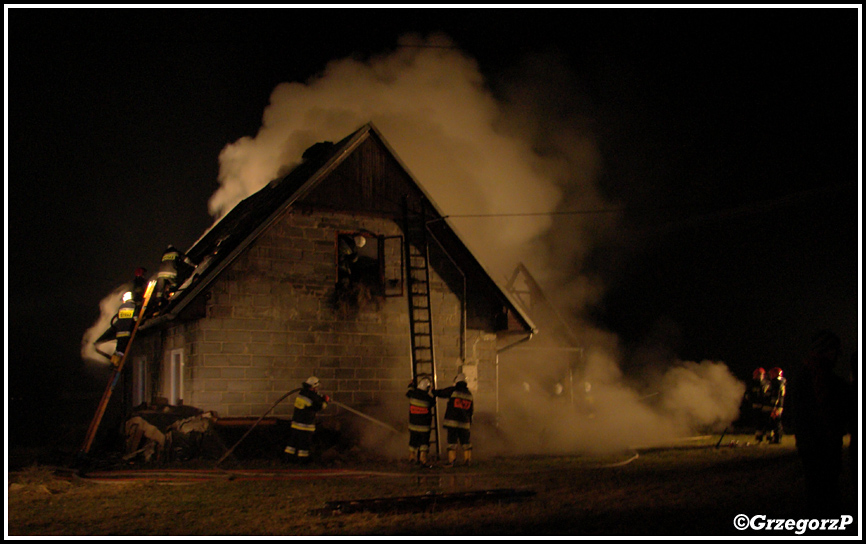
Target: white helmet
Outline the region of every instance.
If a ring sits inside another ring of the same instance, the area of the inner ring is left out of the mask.
[[[454,384],[456,384],[460,382],[465,382],[467,381],[466,376],[465,374],[461,372],[462,373],[458,373],[454,380]]]
[[[356,245],[356,247],[361,248],[365,246],[366,242],[366,238],[362,235],[358,235],[354,236],[354,241]]]
[[[126,302],[132,299],[134,297],[133,296],[132,292],[128,291],[126,292],[124,292],[122,296],[122,302]]]
[[[431,380],[427,377],[423,377],[419,379],[417,388],[424,390],[430,389],[431,385]]]
[[[315,376],[310,376],[304,383],[312,388],[317,388],[320,384],[320,383],[319,379]]]

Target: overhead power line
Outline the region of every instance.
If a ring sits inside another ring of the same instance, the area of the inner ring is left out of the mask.
[[[734,208],[718,210],[699,217],[708,218],[716,218],[734,215],[758,213],[803,203],[810,203],[818,196],[848,187],[845,183],[833,186],[818,188],[782,196],[776,199],[748,202]],[[454,214],[446,215],[441,219],[466,218],[530,217],[535,216],[584,215],[618,214],[641,211],[645,212],[665,210],[694,211],[694,207],[688,210],[681,206],[659,206],[657,207],[631,207],[599,209],[534,212],[497,213],[481,214]]]

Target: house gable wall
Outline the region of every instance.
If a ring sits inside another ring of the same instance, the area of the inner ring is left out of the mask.
[[[334,305],[337,233],[365,230],[383,236],[402,236],[402,225],[393,218],[402,217],[404,202],[417,209],[425,199],[423,194],[377,137],[365,140],[315,187],[283,212],[198,295],[196,319],[172,321],[160,330],[148,331],[145,349],[154,363],[153,396],[165,396],[165,367],[172,349],[184,349],[183,403],[216,412],[222,417],[254,417],[265,413],[285,393],[296,388],[311,374],[320,377],[322,389],[337,401],[398,425],[405,423],[405,387],[411,377],[409,320],[407,297],[373,297],[355,309]],[[448,386],[457,372],[464,370],[476,395],[478,411],[495,410],[497,305],[468,283],[454,263],[431,243],[431,294],[438,387]],[[270,414],[291,417],[291,403],[283,402]],[[395,253],[384,258],[401,259]]]
[[[185,349],[184,404],[215,411],[222,417],[253,417],[265,413],[283,394],[298,387],[309,375],[317,375],[322,382],[321,390],[343,404],[398,422],[404,420],[405,388],[411,376],[407,297],[377,297],[348,312],[332,304],[336,280],[335,243],[336,233],[364,229],[386,236],[401,235],[400,227],[391,220],[334,212],[292,211],[287,212],[261,235],[207,290],[206,318],[173,325],[162,331],[159,343],[151,340],[152,360],[160,353],[164,368],[171,349]],[[434,319],[434,338],[440,387],[448,386],[460,366],[464,350],[468,374],[477,378],[477,388],[492,391],[495,335],[489,330],[468,330],[464,336],[461,293],[454,293],[435,270],[430,284]],[[271,415],[291,417],[291,404],[284,402],[275,408]],[[162,388],[165,380],[155,376],[153,383]],[[157,396],[167,396],[160,389]]]

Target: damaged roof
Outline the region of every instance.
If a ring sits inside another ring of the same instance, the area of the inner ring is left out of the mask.
[[[536,333],[536,328],[530,318],[508,293],[499,286],[449,225],[448,221],[420,184],[402,164],[376,128],[369,122],[338,143],[322,142],[314,145],[305,152],[301,163],[285,176],[275,180],[242,201],[206,231],[187,252],[187,256],[196,266],[194,273],[178,290],[162,313],[141,324],[141,328],[146,329],[173,320],[201,294],[250,244],[288,209],[301,203],[314,189],[368,140],[374,140],[383,147],[414,186],[425,203],[434,220],[428,222],[428,229],[444,251],[460,265],[465,274],[500,301],[509,316],[509,322],[527,332]],[[386,199],[380,199],[382,209],[372,211],[397,217],[401,217],[402,209]]]

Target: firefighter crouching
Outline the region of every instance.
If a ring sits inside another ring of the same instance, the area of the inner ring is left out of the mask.
[[[112,325],[116,331],[116,349],[110,360],[111,364],[116,367],[119,365],[128,346],[136,320],[136,306],[132,292],[125,292],[122,296],[122,303],[117,314],[112,320]]]
[[[316,429],[316,413],[325,408],[330,400],[329,395],[319,395],[318,390],[320,383],[317,377],[311,375],[302,385],[301,390],[297,395],[294,402],[294,408],[288,444],[284,450],[284,460],[288,462],[300,461],[304,462],[309,461],[313,435]]]
[[[432,383],[428,377],[420,377],[416,384],[414,380],[410,384],[405,396],[409,399],[409,463],[427,465],[427,463],[432,425],[433,408],[435,404],[435,398],[431,392]]]
[[[444,466],[453,467],[456,460],[458,445],[462,446],[465,465],[470,466],[472,457],[472,445],[470,439],[470,429],[474,408],[473,397],[467,386],[465,374],[461,373],[455,377],[453,386],[442,389],[434,389],[433,394],[437,397],[448,399],[443,425],[447,430],[447,437],[448,461]]]

